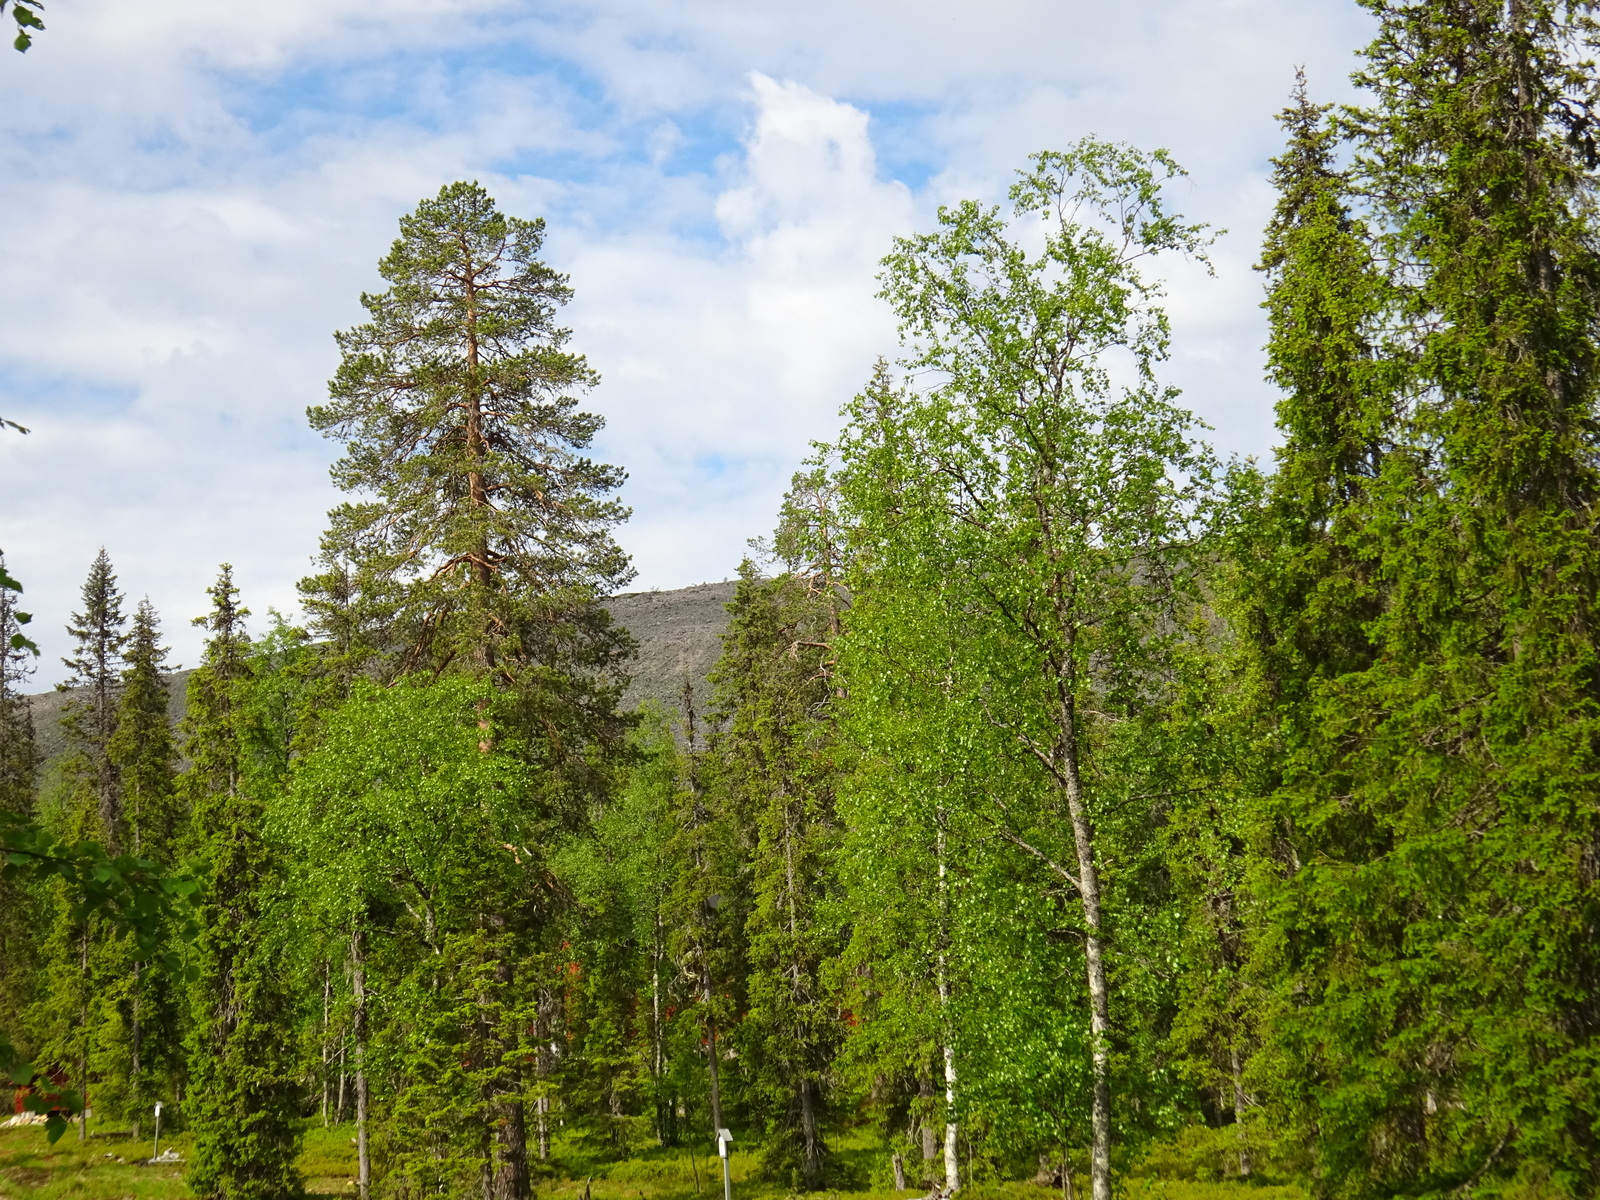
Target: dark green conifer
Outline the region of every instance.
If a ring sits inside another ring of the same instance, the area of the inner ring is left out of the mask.
[[[129,853],[168,867],[175,865],[184,825],[176,790],[176,750],[169,712],[169,692],[163,669],[169,650],[161,644],[159,617],[147,598],[137,607],[128,638],[116,726],[107,753],[119,777]],[[138,961],[133,939],[127,936],[119,940],[127,965],[108,981],[101,1003],[105,1019],[99,1039],[100,1107],[122,1114],[137,1131],[157,1100],[172,1103],[183,1068],[182,1033],[182,985],[160,960]]]
[[[597,378],[554,319],[571,294],[564,277],[539,260],[544,223],[505,216],[478,184],[454,183],[401,220],[401,235],[379,267],[390,289],[361,298],[371,321],[336,336],[343,355],[326,404],[308,410],[312,425],[346,446],[332,473],[339,487],[371,497],[333,510],[321,572],[301,584],[318,631],[335,640],[337,671],[382,675],[462,673],[491,681],[503,699],[507,737],[495,738],[489,698],[483,700],[483,754],[514,754],[537,767],[545,785],[532,803],[553,821],[578,824],[604,789],[627,728],[616,709],[630,638],[613,625],[599,600],[626,581],[631,569],[609,532],[627,513],[611,496],[623,474],[584,455],[603,421],[576,406]],[[491,958],[468,973],[494,983],[482,1011],[509,1014],[537,1006],[539,946],[549,930],[547,907],[531,893],[519,898],[485,892],[476,947]],[[488,1032],[486,1168],[496,1200],[524,1200],[529,1192],[524,1034],[508,1016]]]
[[[199,977],[193,988],[193,1026],[189,1040],[189,1083],[184,1110],[195,1140],[187,1184],[203,1200],[277,1200],[301,1192],[297,1170],[299,1098],[291,1039],[285,1036],[295,1011],[274,955],[272,910],[277,896],[278,865],[263,835],[263,804],[245,787],[245,718],[250,644],[229,565],[225,565],[212,589],[212,613],[195,621],[209,632],[202,664],[190,677],[184,747],[191,764],[180,782],[190,809],[191,845],[205,881],[197,949]]]
[[[169,692],[164,669],[169,650],[161,644],[159,617],[147,598],[138,605],[129,634],[116,729],[108,744],[108,756],[121,781],[123,818],[127,828],[130,852],[170,865],[173,861],[183,825],[175,794],[176,750],[169,707]]]
[[[13,646],[12,637],[20,632],[17,592],[0,584],[0,811],[31,816],[35,808],[37,757],[31,706],[22,691],[33,671],[33,655],[20,645]],[[45,918],[36,889],[28,887],[23,880],[0,877],[0,1031],[9,1035],[19,1051],[31,1053],[32,1047],[24,1033],[24,1019],[31,1001],[40,947],[38,930]],[[5,561],[0,555],[0,576]]]
[[[745,1086],[766,1126],[765,1170],[790,1186],[812,1191],[823,1186],[829,1162],[826,1135],[830,1114],[829,1067],[842,1037],[842,1022],[822,972],[839,950],[835,926],[824,913],[835,892],[832,856],[837,829],[833,813],[833,735],[827,711],[832,693],[828,652],[836,616],[837,595],[817,578],[788,572],[765,581],[747,561],[730,608],[731,620],[713,682],[722,721],[711,742],[718,788],[745,815],[755,839],[750,854],[752,893],[747,920],[748,1010],[739,1026],[740,1057],[748,1059]]]
[[[122,651],[127,639],[121,593],[104,547],[93,562],[82,590],[83,612],[74,614],[67,630],[77,643],[74,654],[62,662],[73,672],[59,688],[77,693],[63,707],[62,724],[74,753],[70,774],[92,799],[96,817],[95,832],[111,854],[121,853],[126,835],[117,770],[108,750],[116,728],[121,686]]]
[[[1263,1077],[1278,1075],[1292,1128],[1313,1132],[1324,1189],[1346,1196],[1491,1192],[1521,1185],[1581,1196],[1596,1191],[1596,990],[1600,912],[1593,848],[1600,836],[1595,786],[1600,668],[1594,626],[1600,568],[1593,516],[1600,493],[1595,377],[1600,268],[1593,226],[1596,78],[1586,56],[1595,39],[1592,3],[1362,0],[1380,23],[1359,80],[1373,101],[1349,118],[1354,187],[1390,290],[1374,310],[1360,287],[1332,291],[1398,370],[1388,406],[1343,405],[1349,430],[1385,449],[1344,509],[1346,553],[1330,553],[1309,594],[1337,601],[1330,632],[1355,648],[1294,671],[1302,690],[1284,717],[1284,780],[1265,810],[1273,868],[1263,874],[1264,953],[1280,1002]],[[1274,340],[1309,355],[1327,347],[1283,319]],[[1311,469],[1337,494],[1340,464],[1334,455]],[[1292,416],[1305,416],[1309,390],[1297,383]],[[1282,629],[1302,626],[1280,607]]]

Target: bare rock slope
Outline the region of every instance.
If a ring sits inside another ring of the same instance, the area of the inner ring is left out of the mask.
[[[649,701],[674,711],[678,706],[685,681],[693,683],[699,708],[710,700],[706,677],[720,654],[720,638],[730,619],[725,606],[734,594],[734,582],[719,582],[666,591],[626,593],[611,598],[606,605],[616,621],[626,628],[638,642],[638,654],[623,704],[629,710]],[[29,696],[42,763],[48,763],[65,749],[60,720],[62,705],[72,696],[69,692],[54,691]],[[168,677],[170,714],[175,723],[182,716],[188,671],[179,671]]]

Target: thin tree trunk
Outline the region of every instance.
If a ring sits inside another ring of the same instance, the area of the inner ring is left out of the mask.
[[[702,998],[706,1014],[707,1044],[707,1055],[710,1095],[710,1113],[712,1121],[712,1138],[716,1140],[717,1132],[723,1127],[720,1100],[718,1060],[715,1023],[711,1012],[712,990],[710,971],[702,953]]]
[[[325,960],[324,967],[324,1002],[322,1015],[321,1044],[320,1054],[322,1067],[321,1074],[321,1102],[320,1107],[322,1124],[325,1129],[329,1124],[330,1062],[330,1049],[328,1037],[330,1012],[331,988],[331,975],[330,964]]]
[[[347,1094],[347,1037],[342,1032],[339,1054],[339,1061],[340,1067],[335,1120],[335,1124],[342,1124],[346,1112]]]
[[[82,994],[80,1009],[80,1050],[78,1078],[81,1091],[82,1106],[79,1118],[79,1142],[85,1142],[87,1135],[86,1127],[89,1108],[89,1097],[87,1063],[89,1055],[89,1033],[88,1010],[90,988],[88,966],[89,944],[89,924],[87,918],[83,924],[80,942],[80,975]]]
[[[1078,886],[1084,909],[1086,974],[1090,1001],[1093,1088],[1092,1099],[1091,1200],[1111,1200],[1109,1041],[1110,1033],[1108,984],[1105,970],[1101,906],[1092,828],[1087,811],[1077,755],[1075,710],[1070,695],[1064,699],[1060,714],[1061,756],[1060,767],[1074,839],[1078,869]]]
[[[551,1033],[553,1002],[548,990],[541,990],[537,1009],[536,1034],[538,1042],[535,1054],[535,1068],[540,1080],[540,1091],[535,1108],[537,1120],[538,1152],[541,1162],[549,1158],[549,1098],[545,1082],[551,1067],[549,1043]]]
[[[130,1075],[133,1095],[138,1106],[142,1068],[141,1057],[140,994],[142,963],[137,961],[133,965],[134,983],[130,1016]],[[139,1139],[141,1111],[136,1107],[133,1124],[133,1136]]]
[[[351,933],[351,948],[353,1004],[352,1027],[355,1044],[355,1080],[358,1159],[358,1188],[360,1200],[369,1200],[371,1173],[369,1146],[369,1092],[364,1060],[367,1018],[364,984],[364,960],[361,930],[357,927]]]
[[[937,815],[937,846],[940,913],[939,948],[937,967],[937,982],[943,1039],[942,1052],[945,1087],[945,1109],[946,1119],[944,1139],[945,1190],[948,1195],[960,1188],[960,1175],[957,1145],[958,1127],[955,1117],[957,1080],[949,1014],[951,994],[948,970],[949,923],[950,914],[946,852],[945,816],[942,808]]]
[[[1242,1066],[1237,1046],[1230,1046],[1230,1062],[1233,1091],[1233,1104],[1236,1127],[1236,1135],[1239,1143],[1238,1158],[1241,1178],[1250,1178],[1252,1174],[1252,1164],[1249,1152],[1245,1116],[1248,1105],[1242,1078]]]
[[[920,1124],[919,1139],[926,1180],[930,1185],[933,1181],[933,1169],[932,1164],[938,1156],[938,1140],[931,1121],[932,1106],[935,1093],[931,1078],[919,1078],[919,1095],[925,1102],[924,1107],[925,1115]]]
[[[658,901],[653,922],[654,926],[652,946],[652,1024],[651,1028],[652,1054],[652,1076],[657,1140],[664,1145],[668,1143],[667,1129],[668,1121],[662,1094],[663,1056],[663,1038],[661,1024],[661,972],[663,932]]]

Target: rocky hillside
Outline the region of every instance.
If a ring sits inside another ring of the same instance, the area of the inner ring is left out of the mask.
[[[732,598],[735,583],[721,581],[668,591],[625,593],[612,598],[607,605],[616,620],[631,632],[640,646],[631,684],[625,696],[624,707],[633,708],[648,700],[676,709],[685,680],[693,682],[698,694],[705,697],[709,688],[704,679],[720,654],[720,636],[729,621],[725,605]],[[34,716],[36,737],[45,763],[63,751],[64,743],[59,721],[62,705],[71,693],[52,691],[29,697]],[[169,676],[169,709],[175,722],[182,716],[188,670]]]

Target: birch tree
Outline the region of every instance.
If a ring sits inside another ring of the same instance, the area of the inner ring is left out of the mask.
[[[1092,1181],[1095,1200],[1111,1196],[1114,930],[1097,827],[1116,820],[1112,800],[1123,795],[1111,749],[1119,730],[1161,699],[1163,665],[1195,595],[1197,512],[1206,494],[1212,460],[1194,438],[1194,421],[1155,376],[1170,336],[1158,285],[1141,274],[1142,261],[1163,253],[1203,258],[1206,232],[1168,211],[1162,187],[1182,173],[1168,156],[1086,139],[1068,151],[1037,154],[1011,191],[1015,225],[997,209],[969,201],[940,211],[936,231],[897,241],[881,276],[908,351],[903,363],[923,387],[857,403],[840,446],[854,531],[852,595],[940,582],[961,640],[939,639],[951,656],[937,664],[893,636],[874,648],[863,628],[858,670],[875,654],[893,655],[879,670],[922,671],[968,718],[1002,735],[1009,752],[1029,765],[1028,785],[1021,792],[982,787],[985,831],[1038,862],[1070,890],[1079,908],[1092,1080]]]

